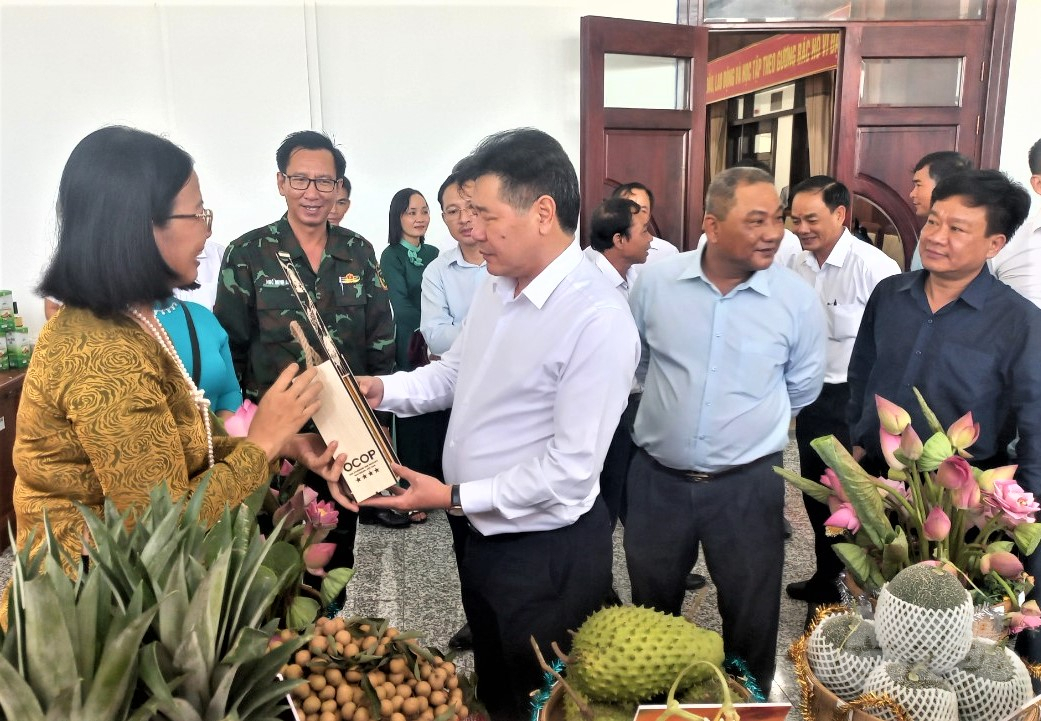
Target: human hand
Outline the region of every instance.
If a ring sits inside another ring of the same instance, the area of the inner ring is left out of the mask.
[[[362,506],[391,509],[406,512],[421,510],[446,509],[451,506],[451,488],[433,476],[425,475],[399,464],[391,463],[390,467],[393,473],[410,484],[407,489],[396,486],[389,489],[393,495],[387,496],[375,496],[361,502]]]
[[[383,398],[384,392],[384,386],[381,378],[373,376],[359,376],[355,378],[359,387],[369,406],[374,409],[378,407]]]
[[[853,446],[851,450],[851,454],[854,460],[859,463],[866,455],[866,448],[859,446]]]
[[[337,503],[347,509],[357,513],[358,505],[350,496],[342,476],[342,470],[347,460],[347,453],[335,455],[338,445],[335,440],[327,446],[318,434],[307,433],[293,435],[283,449],[282,455],[292,458],[303,464],[310,470],[321,477],[327,482],[330,493]]]
[[[315,369],[309,369],[297,375],[298,366],[294,363],[287,366],[260,400],[246,437],[264,450],[270,462],[281,454],[283,448],[320,407],[318,397],[322,388]]]

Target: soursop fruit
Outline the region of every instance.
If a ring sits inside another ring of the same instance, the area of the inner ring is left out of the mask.
[[[916,721],[959,721],[957,697],[950,683],[921,664],[913,665],[898,661],[881,663],[868,677],[865,683],[864,693],[885,694],[900,704],[909,716]],[[881,721],[895,721],[895,715],[887,709],[873,711]]]
[[[887,659],[899,660],[911,664],[924,662],[939,675],[950,671],[968,652],[972,639],[973,605],[969,594],[954,576],[939,568],[922,563],[911,566],[897,574],[880,592],[875,612],[875,628],[877,637]]]
[[[1023,706],[1032,695],[1030,676],[1022,660],[1011,650],[988,639],[975,638],[966,657],[943,677],[950,682],[956,693],[958,700],[959,721],[989,721],[996,718],[1004,718]]]
[[[597,702],[638,703],[668,690],[678,675],[695,660],[707,661],[717,666],[724,662],[723,639],[716,633],[699,627],[685,619],[646,608],[630,606],[615,606],[599,610],[586,619],[572,639],[571,660],[568,666],[568,680]],[[706,666],[694,669],[684,677],[680,692],[714,673]]]
[[[883,652],[877,641],[873,621],[864,619],[855,613],[840,613],[826,617],[814,630],[807,641],[807,657],[811,670],[820,682],[842,700],[851,701],[862,693],[867,676],[883,661]]]

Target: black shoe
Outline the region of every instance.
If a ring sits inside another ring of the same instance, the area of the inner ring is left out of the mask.
[[[449,647],[456,650],[468,650],[473,648],[473,641],[471,629],[468,623],[462,626],[451,638],[448,643]]]
[[[783,521],[783,535],[786,540],[791,538],[793,533],[793,529],[791,524],[786,517]]]
[[[812,605],[835,603],[841,602],[841,596],[834,580],[821,579],[815,576],[805,581],[789,583],[786,587],[786,592],[789,597],[795,600],[808,602]]]
[[[702,574],[691,573],[687,575],[685,582],[685,588],[688,590],[698,590],[706,586],[707,582],[706,578]]]
[[[358,516],[358,522],[367,525],[373,525],[377,523],[385,526],[389,529],[406,529],[411,523],[407,513],[400,513],[388,509],[382,508],[370,513],[363,513]]]

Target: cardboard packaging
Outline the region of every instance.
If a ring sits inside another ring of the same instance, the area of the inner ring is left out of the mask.
[[[328,359],[316,367],[324,389],[320,397],[322,406],[312,419],[326,443],[338,442],[338,454],[346,451],[348,458],[342,472],[349,494],[357,501],[364,500],[397,484],[397,479],[390,469],[390,462],[398,462],[373,412],[369,407],[349,366],[338,350],[299,276],[289,253],[279,252],[278,258],[291,288],[304,311],[314,335],[319,341],[319,352]]]
[[[14,308],[12,291],[8,290],[0,290],[0,332],[5,332],[15,327],[14,318],[15,313]]]
[[[30,340],[29,329],[23,326],[19,326],[7,331],[6,333],[7,359],[8,367],[12,369],[21,368],[27,368],[31,359],[32,345]]]

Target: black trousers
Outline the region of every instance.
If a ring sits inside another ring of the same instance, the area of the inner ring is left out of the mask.
[[[695,560],[699,542],[704,550],[707,567],[717,592],[726,655],[743,658],[767,695],[771,689],[775,666],[784,550],[783,508],[785,483],[771,468],[782,463],[781,453],[770,454],[709,481],[696,482],[656,462],[640,448],[633,458],[627,489],[628,512],[625,529],[624,545],[634,603],[679,616],[685,593],[685,579]]]
[[[833,435],[846,448],[850,448],[850,437],[846,414],[849,397],[848,383],[832,384],[826,383],[816,401],[800,411],[796,419],[795,433],[800,459],[800,472],[803,477],[818,482],[827,467],[810,445],[811,441],[820,436]],[[826,583],[836,578],[843,569],[842,563],[832,549],[833,543],[840,541],[841,537],[830,538],[826,535],[824,523],[831,514],[829,507],[803,494],[803,501],[814,535],[814,550],[816,562],[814,581]]]
[[[598,498],[593,507],[572,525],[556,530],[484,536],[469,527],[457,554],[464,609],[473,634],[475,670],[479,678],[478,697],[485,704],[492,721],[525,721],[530,718],[529,693],[541,685],[542,675],[529,639],[533,635],[547,659],[553,658],[550,642],[555,641],[566,651],[570,646],[570,633],[599,607],[610,587],[612,551],[610,526],[605,504]]]
[[[640,394],[631,394],[626,408],[621,417],[606,454],[603,468],[600,478],[601,495],[607,507],[612,529],[620,517],[624,523],[623,505],[625,485],[632,456],[635,449],[631,434],[631,429],[639,404]]]

